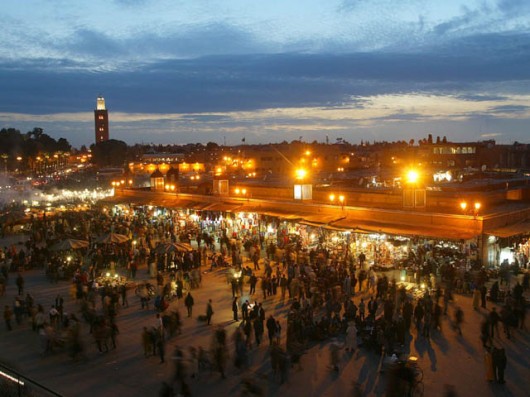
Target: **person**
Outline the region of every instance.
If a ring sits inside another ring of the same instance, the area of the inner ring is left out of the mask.
[[[481,332],[480,337],[482,344],[483,347],[487,349],[490,345],[492,343],[492,339],[490,335],[490,322],[489,317],[485,317],[483,321],[481,323],[481,329],[480,327]]]
[[[59,323],[59,313],[55,306],[56,305],[52,305],[50,311],[49,310],[49,315],[50,325],[55,328],[57,328]]]
[[[233,319],[235,321],[239,321],[238,316],[238,306],[237,297],[236,295],[233,299],[232,305]]]
[[[9,305],[5,305],[4,312],[4,318],[7,330],[10,331],[12,330],[12,326],[11,323],[13,315],[13,313]]]
[[[479,288],[478,287],[474,289],[473,294],[473,301],[472,299],[473,305],[473,309],[477,311],[479,308],[479,303],[481,295]]]
[[[375,319],[378,307],[377,301],[372,298],[374,297],[370,297],[370,299],[367,306],[368,306],[368,308],[369,314],[373,321],[375,321]]]
[[[219,326],[214,332],[211,351],[212,351],[214,360],[214,364],[216,368],[221,374],[222,379],[226,379],[225,372],[225,365],[227,356],[226,339],[226,332],[223,328]]]
[[[147,327],[145,326],[144,325],[141,338],[144,355],[144,357],[148,357],[150,355],[151,351],[151,338],[150,333]]]
[[[490,298],[492,302],[496,303],[498,299],[499,291],[499,285],[498,281],[495,281],[491,287],[490,290]]]
[[[482,284],[481,288],[480,286],[481,302],[481,307],[485,309],[486,307],[486,306],[487,288],[485,284]]]
[[[462,310],[458,305],[455,310],[455,330],[459,332],[457,333],[462,336],[462,332],[461,325],[463,322],[463,318],[464,314]]]
[[[358,257],[359,261],[359,264],[361,268],[364,266],[364,263],[366,259],[366,257],[364,253],[365,252],[361,252]]]
[[[18,290],[18,295],[23,295],[25,281],[21,273],[18,273],[16,281],[16,283]]]
[[[330,365],[333,370],[337,372],[339,371],[340,351],[342,347],[337,341],[335,341],[331,343],[330,348]]]
[[[278,345],[280,345],[281,339],[281,330],[282,328],[279,320],[276,320],[275,340],[275,343]]]
[[[166,363],[165,362],[165,342],[164,337],[160,336],[159,336],[156,341],[156,345],[158,352],[158,353],[160,360],[160,364]]]
[[[350,321],[346,330],[346,336],[345,343],[346,341],[346,346],[345,350],[352,353],[354,352],[357,346],[357,329],[354,321]]]
[[[242,319],[244,320],[248,320],[249,314],[249,302],[247,299],[242,305],[241,309],[242,313]]]
[[[117,336],[119,333],[119,329],[115,321],[111,321],[110,324],[110,337],[113,350],[117,348],[116,340]]]
[[[496,333],[498,337],[500,337],[498,323],[500,322],[501,318],[497,311],[495,307],[492,307],[488,317],[488,321],[490,325],[490,337],[494,339],[495,333]]]
[[[187,315],[188,317],[192,317],[192,311],[194,303],[194,300],[190,292],[188,292],[184,301],[185,305],[187,309]]]
[[[505,384],[504,374],[507,364],[507,359],[504,348],[498,348],[494,347],[492,350],[493,371],[496,379],[499,384]]]
[[[212,299],[209,299],[206,310],[206,314],[207,324],[210,325],[212,316],[214,313],[212,303]]]
[[[359,317],[361,321],[364,321],[365,317],[365,307],[364,298],[361,298],[358,308],[359,312]]]
[[[272,346],[276,333],[276,321],[272,315],[272,313],[267,320],[266,323],[266,327],[268,332],[269,344],[270,345]]]
[[[486,381],[491,382],[495,380],[492,355],[492,349],[486,347],[484,355],[485,373]]]
[[[122,284],[120,287],[120,293],[122,300],[122,307],[129,307],[127,296],[127,288],[125,284]]]

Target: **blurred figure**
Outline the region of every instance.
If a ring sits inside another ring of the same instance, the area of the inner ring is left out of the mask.
[[[464,314],[460,306],[455,307],[454,320],[454,327],[455,331],[457,331],[459,335],[462,335],[462,331],[461,326],[463,322]]]

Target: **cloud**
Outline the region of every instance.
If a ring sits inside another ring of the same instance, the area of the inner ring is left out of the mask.
[[[520,105],[503,105],[499,106],[496,106],[492,108],[489,109],[489,112],[493,113],[512,114],[516,114],[529,113],[530,107],[530,106]]]
[[[497,5],[498,10],[508,15],[518,14],[525,13],[530,11],[530,4],[525,0],[498,0]]]

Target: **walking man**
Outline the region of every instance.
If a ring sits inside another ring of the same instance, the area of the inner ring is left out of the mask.
[[[16,284],[18,289],[18,295],[23,295],[24,287],[24,283],[25,283],[24,279],[20,273],[19,272],[16,280]]]
[[[233,299],[232,308],[233,313],[233,317],[234,321],[239,321],[238,316],[238,306],[237,297],[236,295]]]
[[[187,309],[187,315],[188,317],[192,317],[192,309],[194,304],[194,300],[190,292],[188,292],[184,302]]]
[[[214,313],[212,305],[212,299],[209,299],[206,310],[206,314],[207,324],[210,325],[212,316]]]

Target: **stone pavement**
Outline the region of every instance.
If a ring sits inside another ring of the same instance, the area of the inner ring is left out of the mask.
[[[155,324],[154,310],[141,310],[139,299],[129,292],[129,308],[123,308],[116,319],[120,331],[117,349],[102,354],[98,352],[85,323],[82,330],[85,342],[86,359],[74,363],[63,349],[43,357],[37,334],[32,331],[27,321],[10,332],[6,331],[3,322],[0,326],[0,361],[7,363],[27,376],[64,396],[72,397],[113,396],[157,396],[161,381],[170,381],[173,368],[171,357],[176,346],[182,346],[187,354],[187,346],[209,347],[213,328],[197,320],[197,316],[204,313],[207,300],[212,297],[214,309],[213,324],[225,327],[228,335],[229,353],[233,352],[232,332],[238,323],[232,321],[231,302],[231,288],[226,282],[224,268],[204,275],[202,287],[192,292],[195,302],[193,318],[186,318],[183,302],[173,301],[171,307],[180,310],[183,322],[183,333],[168,340],[166,346],[166,363],[160,365],[158,357],[144,357],[141,345],[141,327]],[[417,337],[414,330],[408,345],[411,354],[418,356],[424,372],[425,396],[442,396],[445,384],[454,385],[459,396],[527,396],[530,389],[530,338],[527,331],[517,331],[510,341],[503,337],[496,342],[506,348],[508,359],[505,385],[485,382],[483,352],[479,338],[480,321],[484,313],[471,310],[471,297],[457,296],[457,302],[465,311],[463,336],[459,336],[451,329],[449,319],[444,319],[443,333],[433,332],[430,342]],[[265,389],[265,396],[326,396],[351,395],[353,381],[361,384],[364,396],[384,396],[386,374],[378,372],[382,358],[361,348],[352,356],[341,352],[340,373],[332,372],[329,366],[329,343],[325,342],[314,345],[302,358],[303,370],[291,369],[289,381],[282,385],[272,379],[266,340],[263,346],[250,352],[251,368],[243,374],[229,362],[226,380],[216,373],[204,373],[197,379],[189,379],[193,396],[207,396],[213,393],[219,396],[241,395],[241,378],[250,376]],[[58,293],[65,297],[65,312],[77,312],[77,306],[69,294],[70,282],[64,281],[51,285],[39,269],[24,272],[27,291],[48,310]],[[282,304],[278,296],[264,300],[265,311],[281,318],[283,338],[287,328],[286,319],[287,305]],[[11,276],[5,296],[0,297],[0,305],[12,304],[17,289]],[[148,279],[147,271],[144,267],[137,272],[140,279]],[[263,300],[258,287],[258,294],[251,299]]]

